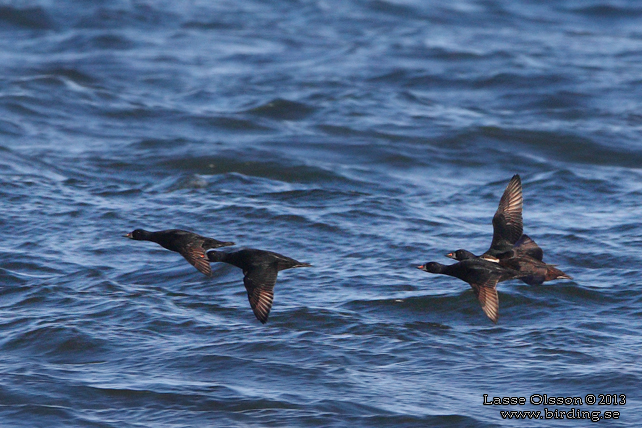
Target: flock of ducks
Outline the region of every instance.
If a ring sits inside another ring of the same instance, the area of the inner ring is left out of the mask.
[[[301,262],[274,252],[256,249],[245,249],[233,252],[209,251],[218,248],[235,245],[235,242],[223,242],[212,238],[204,237],[192,232],[176,229],[151,232],[141,229],[137,229],[123,236],[131,239],[154,242],[169,250],[180,253],[186,260],[202,273],[208,276],[212,275],[210,262],[222,262],[230,264],[242,269],[244,276],[244,284],[247,292],[250,305],[257,319],[262,323],[266,324],[273,302],[275,285],[278,272],[286,269],[302,267],[311,267],[310,264]]]
[[[523,202],[521,181],[519,175],[514,175],[507,186],[492,221],[494,232],[490,248],[479,257],[464,249],[448,253],[447,257],[457,260],[456,264],[444,265],[433,261],[417,267],[427,272],[452,276],[467,282],[473,289],[486,315],[496,324],[499,316],[499,303],[496,286],[500,282],[512,279],[519,279],[530,285],[539,285],[546,281],[572,278],[552,265],[543,262],[543,251],[531,238],[523,234],[522,210]],[[245,249],[233,252],[211,251],[217,248],[233,246],[235,242],[226,242],[202,236],[192,232],[176,229],[151,232],[141,229],[137,229],[123,236],[134,240],[154,242],[169,250],[179,253],[200,272],[208,276],[212,275],[210,262],[224,262],[242,269],[249,302],[256,318],[262,323],[266,324],[273,302],[275,285],[279,271],[294,268],[312,266],[274,252],[256,249]]]
[[[512,279],[519,279],[530,285],[540,285],[544,282],[556,279],[573,279],[553,265],[543,263],[543,250],[528,236],[523,233],[522,209],[523,205],[522,187],[519,175],[514,175],[510,181],[500,200],[498,208],[493,218],[493,238],[489,249],[479,257],[463,248],[446,255],[459,262],[451,265],[444,265],[433,261],[417,267],[427,272],[452,276],[467,282],[473,289],[486,315],[496,324],[499,316],[499,302],[496,286],[500,282]]]

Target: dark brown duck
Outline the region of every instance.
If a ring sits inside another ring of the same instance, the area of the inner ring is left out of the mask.
[[[287,269],[313,266],[273,252],[255,249],[244,249],[239,251],[227,253],[216,251],[206,253],[210,262],[223,262],[242,268],[244,276],[243,280],[251,307],[257,319],[262,323],[266,323],[273,303],[275,286],[278,272]]]
[[[446,254],[445,256],[459,261],[471,258],[478,258],[480,257],[489,261],[498,262],[498,257],[500,256],[505,258],[509,257],[528,256],[541,261],[543,257],[543,251],[531,238],[524,234],[514,245],[511,250],[501,253],[496,256],[490,256],[486,254],[481,256],[477,256],[469,251],[462,249]]]
[[[223,242],[212,238],[204,237],[195,233],[183,230],[175,229],[151,232],[141,229],[137,229],[123,236],[134,240],[154,242],[169,250],[180,253],[189,263],[196,267],[199,271],[208,276],[212,275],[210,264],[206,255],[206,250],[222,247],[235,245],[234,242]]]
[[[497,263],[491,262],[478,258],[470,253],[468,253],[474,257],[465,259],[453,265],[445,265],[435,262],[427,263],[417,267],[427,272],[452,276],[460,279],[468,283],[474,291],[485,313],[493,322],[497,323],[499,315],[499,301],[496,287],[497,283],[519,277],[520,273],[511,269],[504,268]]]
[[[511,250],[493,257],[482,255],[479,259],[486,260],[497,263],[502,267],[516,271],[520,273],[519,279],[530,285],[541,285],[543,282],[558,279],[572,279],[572,277],[559,270],[553,265],[542,262],[543,252],[531,238],[526,235],[522,235],[520,239]],[[472,253],[461,249],[445,255],[458,261],[479,258]]]
[[[514,253],[510,251],[507,256],[499,255],[499,265],[508,269],[517,270],[522,276],[519,278],[524,282],[530,285],[540,285],[544,282],[559,279],[574,279],[557,268],[553,264],[548,264],[527,255],[509,255]]]

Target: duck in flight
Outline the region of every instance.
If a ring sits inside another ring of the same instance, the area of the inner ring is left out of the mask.
[[[480,258],[494,262],[498,262],[500,258],[505,258],[527,256],[536,260],[542,261],[543,257],[543,250],[527,235],[522,235],[522,237],[514,244],[512,249],[503,253],[497,254],[497,257],[485,255],[477,256],[469,251],[461,249],[446,254],[445,256],[459,261],[471,258]]]
[[[493,227],[493,238],[489,249],[479,257],[468,250],[460,249],[445,255],[459,262],[449,266],[434,262],[424,264],[417,268],[432,273],[449,275],[467,282],[473,289],[486,315],[496,324],[499,316],[499,302],[496,287],[499,282],[514,279],[519,279],[533,286],[554,279],[562,278],[569,279],[572,278],[553,266],[543,262],[543,251],[531,238],[523,234],[523,220],[522,216],[523,204],[521,178],[516,174],[510,180],[502,196],[492,221]]]
[[[530,285],[540,285],[547,281],[558,279],[573,279],[570,275],[566,274],[554,265],[545,263],[541,259],[537,259],[527,254],[521,253],[514,250],[498,256],[498,263],[500,266],[520,272],[522,281]]]
[[[516,174],[511,179],[501,199],[497,210],[493,218],[493,238],[490,248],[478,258],[497,263],[506,268],[518,271],[524,275],[519,278],[528,285],[539,285],[546,281],[557,279],[573,279],[553,265],[543,263],[543,250],[528,236],[523,234],[523,222],[522,217],[523,201],[521,181],[520,177]],[[459,261],[478,257],[472,253],[466,250],[461,249],[447,254],[446,256]]]
[[[211,249],[235,245],[235,242],[226,242],[202,236],[192,232],[176,229],[166,230],[151,232],[141,229],[137,229],[123,236],[134,240],[154,242],[169,250],[180,253],[186,260],[202,273],[208,276],[212,275],[211,267],[208,259],[206,255],[206,251]]]
[[[275,286],[278,272],[287,269],[313,266],[310,264],[301,262],[274,252],[255,249],[243,249],[243,250],[227,253],[219,251],[211,251],[207,253],[208,261],[213,262],[222,262],[230,264],[242,269],[244,276],[244,284],[247,292],[250,305],[257,319],[262,323],[266,323],[273,303]]]
[[[452,265],[445,265],[435,262],[430,262],[417,267],[429,273],[449,275],[460,279],[466,282],[471,286],[481,305],[482,309],[488,317],[496,324],[499,317],[499,301],[496,286],[500,282],[515,278],[520,277],[520,272],[500,266],[498,263],[493,263],[475,256],[468,252],[471,257],[462,260]]]

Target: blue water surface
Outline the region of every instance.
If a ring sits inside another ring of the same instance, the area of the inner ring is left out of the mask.
[[[573,427],[586,426],[637,427],[642,416],[642,283],[642,207],[642,4],[632,1],[428,1],[408,0],[146,1],[37,0],[0,2],[0,427]],[[524,231],[545,250],[545,259],[575,278],[534,287],[515,280],[499,284],[500,318],[496,326],[484,314],[470,287],[461,281],[416,270],[425,261],[451,262],[443,255],[462,247],[481,254],[492,238],[491,220],[506,184],[518,172],[524,187]],[[151,230],[182,228],[247,247],[273,250],[314,266],[280,273],[269,323],[261,325],[251,313],[239,268],[215,263],[213,278],[204,277],[178,255],[155,244],[126,240],[121,235],[139,227]],[[547,416],[573,410],[619,412],[618,418],[595,422]],[[582,397],[583,405],[532,405],[529,399],[543,397]],[[483,395],[525,397],[526,405],[484,405]],[[624,404],[589,404],[586,396],[614,393]],[[501,411],[541,411],[541,419],[509,420]]]

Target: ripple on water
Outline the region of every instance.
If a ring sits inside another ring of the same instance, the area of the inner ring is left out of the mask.
[[[190,173],[205,175],[215,175],[230,174],[230,177],[246,176],[250,181],[254,177],[260,177],[290,183],[303,183],[341,181],[348,181],[336,172],[316,166],[295,163],[280,159],[268,160],[256,160],[260,153],[253,153],[251,159],[243,160],[244,156],[235,156],[230,153],[223,153],[217,156],[184,157],[176,159],[162,161],[160,165],[166,167]],[[273,155],[265,153],[269,158]]]
[[[276,98],[264,104],[246,111],[248,113],[266,117],[277,120],[301,120],[305,118],[316,111],[316,108],[303,103],[288,100],[279,98]]]
[[[49,15],[45,9],[41,7],[25,7],[21,8],[7,5],[0,6],[0,21],[4,26],[13,27],[36,30],[49,30],[54,28],[54,25]]]
[[[107,342],[98,338],[91,332],[87,332],[75,327],[63,327],[53,324],[42,326],[34,326],[25,331],[13,333],[3,345],[3,349],[8,352],[18,352],[24,355],[36,355],[47,356],[50,361],[69,363],[84,363],[104,360],[108,356],[104,353],[108,350]]]

